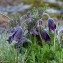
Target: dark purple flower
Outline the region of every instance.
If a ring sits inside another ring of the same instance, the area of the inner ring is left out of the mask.
[[[42,30],[41,35],[43,40],[44,38],[45,42],[50,41],[50,37],[46,30]]]
[[[48,22],[49,31],[53,30],[54,32],[56,28],[56,25],[53,19],[51,17],[50,19],[49,17]]]
[[[17,28],[12,34],[13,35],[10,35],[7,41],[10,43],[11,42],[14,40],[19,40],[23,35],[23,30],[21,28]]]
[[[23,37],[23,30],[21,28],[17,28],[13,33],[11,36],[10,35],[7,41],[10,43],[14,40],[22,43],[24,42],[28,42],[26,41],[30,42],[28,40],[24,35]]]
[[[21,46],[26,42],[26,43],[30,43],[31,45],[31,41],[24,36],[23,34],[23,30],[21,28],[17,28],[13,33],[11,36],[9,36],[8,40],[7,40],[9,44],[14,40],[18,42],[13,46],[19,50],[20,53],[22,50]]]

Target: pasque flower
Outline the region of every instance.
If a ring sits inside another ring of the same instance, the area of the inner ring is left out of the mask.
[[[23,32],[22,28],[16,28],[16,30],[14,30],[14,31],[9,37],[7,41],[10,43],[11,42],[14,40],[18,40],[22,37],[23,33]]]
[[[41,35],[43,40],[44,38],[45,41],[46,42],[50,41],[50,37],[47,31],[46,30],[42,30]]]
[[[54,32],[56,28],[56,25],[53,18],[49,18],[48,21],[48,23],[49,31],[53,30]]]
[[[23,42],[27,42],[28,39],[24,36],[23,37],[23,32],[22,28],[16,28],[16,30],[11,34],[13,35],[10,35],[7,41],[10,43],[14,40],[17,41],[19,41],[23,43]],[[28,42],[29,42],[29,41],[28,40]]]
[[[31,44],[31,41],[24,36],[23,33],[23,32],[22,28],[18,28],[11,34],[13,35],[9,36],[8,40],[7,40],[9,44],[14,40],[18,42],[13,46],[18,49],[19,49],[20,52],[22,48],[20,47],[26,42]]]

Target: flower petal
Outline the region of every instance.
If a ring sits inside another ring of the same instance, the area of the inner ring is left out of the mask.
[[[43,40],[44,39],[46,41],[50,41],[50,37],[46,30],[42,30],[41,35]]]
[[[13,40],[17,40],[21,38],[23,34],[23,32],[21,28],[17,28],[13,33],[11,36],[11,37]]]
[[[48,21],[48,25],[50,32],[51,30],[55,31],[56,27],[56,25],[53,19],[51,18],[49,18]]]
[[[16,29],[9,37],[7,41],[10,43],[10,42],[14,40],[18,40],[23,36],[23,32],[21,28],[16,28]]]

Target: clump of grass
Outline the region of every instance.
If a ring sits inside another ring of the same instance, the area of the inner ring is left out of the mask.
[[[56,39],[56,43],[55,47],[56,45],[56,50],[52,49],[54,48],[54,45],[53,44],[49,46],[46,42],[44,46],[45,47],[40,46],[40,44],[37,44],[37,43],[41,41],[39,39],[35,42],[38,42],[35,44],[33,43],[32,44],[29,48],[24,48],[24,46],[21,53],[17,52],[19,51],[14,48],[14,43],[16,42],[11,43],[13,44],[8,44],[6,41],[6,37],[7,39],[6,35],[2,36],[1,34],[0,36],[0,62],[4,63],[2,62],[13,63],[40,63],[44,62],[42,63],[48,62],[49,63],[56,62],[60,62],[60,63],[63,62],[62,60],[63,56],[62,57],[63,53],[62,55],[63,49],[58,46],[58,43]],[[32,43],[33,41],[33,37],[31,35],[31,37]],[[53,42],[53,39],[55,38],[52,38],[50,42]],[[61,50],[61,55],[60,53]],[[53,37],[55,36],[51,36]],[[2,38],[2,39],[1,40],[1,38]],[[61,59],[61,62],[60,61]]]

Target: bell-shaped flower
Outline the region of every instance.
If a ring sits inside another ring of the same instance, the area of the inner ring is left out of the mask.
[[[21,44],[25,42],[30,42],[29,39],[28,39],[23,35],[23,31],[22,28],[17,28],[13,33],[11,36],[10,35],[7,41],[10,43],[14,40],[20,42],[21,42]]]
[[[11,34],[13,35],[10,35],[7,41],[10,43],[11,42],[14,40],[18,40],[23,36],[23,32],[22,28],[16,28],[16,30]]]
[[[50,37],[47,31],[46,30],[42,30],[41,35],[43,40],[44,38],[45,41],[46,42],[50,41]]]
[[[27,43],[28,43],[30,46],[32,42],[23,35],[23,31],[22,28],[17,28],[13,33],[11,36],[9,36],[8,40],[7,40],[9,44],[14,40],[18,42],[13,46],[19,50],[20,53],[22,50],[21,46],[25,43]],[[26,45],[27,45],[27,44],[26,44]]]
[[[48,21],[48,23],[49,31],[53,31],[51,30],[55,31],[56,27],[56,25],[53,18],[49,18]]]

